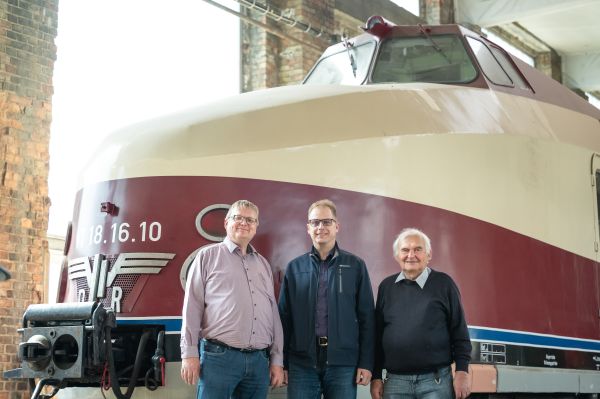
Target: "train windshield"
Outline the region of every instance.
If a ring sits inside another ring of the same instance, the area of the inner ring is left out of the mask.
[[[358,85],[364,82],[367,75],[375,46],[375,42],[369,42],[361,45],[349,47],[322,59],[318,62],[304,82],[304,84],[341,84]]]
[[[424,35],[417,37],[400,37],[388,39],[382,43],[374,68],[371,80],[374,83],[396,83],[417,82],[444,83],[466,83],[476,79],[477,71],[468,55],[460,38],[455,35],[444,35],[434,36]]]

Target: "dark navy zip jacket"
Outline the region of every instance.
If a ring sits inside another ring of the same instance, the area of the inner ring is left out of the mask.
[[[365,262],[357,256],[338,248],[336,242],[336,250],[328,268],[328,333],[327,366],[350,366],[373,371],[375,326],[374,319],[374,302],[371,284]],[[316,306],[320,259],[310,252],[296,258],[288,264],[280,292],[279,309],[284,332],[284,365],[287,370],[290,362],[308,367],[316,367],[316,343],[315,328]]]

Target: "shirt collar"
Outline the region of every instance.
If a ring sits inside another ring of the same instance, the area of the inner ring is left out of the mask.
[[[234,252],[236,248],[239,248],[239,246],[233,242],[227,237],[226,236],[222,243],[226,246],[230,253]],[[247,249],[247,254],[252,254],[256,252],[256,251],[252,245],[248,244]]]
[[[338,248],[337,241],[332,249],[331,249],[326,258],[325,261],[328,261],[334,258],[338,255]],[[318,261],[322,261],[319,253],[313,245],[311,248],[311,256],[315,257]]]
[[[427,266],[420,275],[416,278],[415,282],[419,285],[421,289],[423,289],[427,280],[429,275],[430,275],[431,269]],[[406,278],[403,272],[401,272],[395,281],[397,283],[401,281],[406,279]]]

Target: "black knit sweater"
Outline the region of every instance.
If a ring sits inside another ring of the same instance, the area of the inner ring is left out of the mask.
[[[397,274],[390,276],[382,281],[379,287],[376,308],[376,345],[374,379],[381,378],[382,369],[399,374],[413,374],[431,372],[455,362],[457,371],[467,371],[471,352],[471,344],[457,286],[447,274],[432,270],[423,289],[415,282],[406,279],[396,283]]]

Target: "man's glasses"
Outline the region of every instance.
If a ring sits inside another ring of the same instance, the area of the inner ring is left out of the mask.
[[[326,227],[332,226],[333,223],[337,221],[334,219],[310,219],[308,222],[308,224],[314,228],[319,227],[321,224]]]
[[[240,215],[232,215],[234,216],[230,216],[230,219],[238,223],[241,223],[245,221],[248,225],[255,225],[258,223],[258,219],[251,217],[247,217]]]

